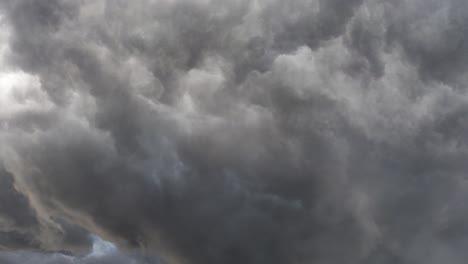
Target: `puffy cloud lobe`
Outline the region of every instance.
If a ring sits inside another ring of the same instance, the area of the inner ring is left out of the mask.
[[[0,1],[9,33],[4,65],[17,73],[2,73],[0,80],[13,85],[0,94],[0,134],[2,170],[1,228],[0,244],[2,248],[68,252],[76,254],[91,246],[89,231],[115,243],[125,252],[141,251],[161,255],[169,263],[416,263],[462,263],[466,242],[466,199],[467,101],[464,68],[466,64],[463,29],[468,15],[464,1],[274,1],[168,1],[160,0],[116,1]],[[2,256],[6,261],[24,263],[23,258],[62,263],[70,257],[23,253],[18,256]],[[131,262],[119,253],[112,253],[109,259],[84,259],[82,263]]]

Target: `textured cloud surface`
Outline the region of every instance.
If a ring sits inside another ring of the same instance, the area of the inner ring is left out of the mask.
[[[156,264],[161,263],[157,257],[143,257],[139,256],[131,257],[126,256],[119,252],[112,243],[95,238],[92,251],[88,254],[79,257],[66,255],[58,253],[48,254],[34,253],[25,251],[20,253],[16,252],[0,252],[0,262],[3,264],[14,264],[18,263],[25,264]]]
[[[89,263],[158,263],[157,255],[167,264],[210,264],[401,263],[466,263],[468,240],[468,89],[468,2],[464,0],[232,0],[0,0],[0,263]]]

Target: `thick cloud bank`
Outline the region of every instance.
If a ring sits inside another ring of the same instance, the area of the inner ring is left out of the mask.
[[[464,0],[153,0],[0,0],[0,250],[1,263],[159,263],[147,256],[159,256],[168,264],[295,264],[316,263],[339,264],[466,263],[468,240],[468,73],[468,2]],[[96,245],[113,246],[95,238],[95,234],[120,248],[96,254]]]

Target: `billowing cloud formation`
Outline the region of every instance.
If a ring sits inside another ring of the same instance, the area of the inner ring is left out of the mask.
[[[468,144],[468,95],[466,91],[468,60],[468,2],[461,0],[417,0],[379,1],[357,0],[229,1],[225,0],[140,0],[130,1],[80,0],[5,0],[1,2],[3,35],[0,104],[0,158],[1,162],[0,243],[2,249],[84,254],[92,249],[94,233],[116,244],[124,252],[161,256],[168,263],[204,264],[217,263],[463,263],[468,237],[467,172]],[[33,253],[39,259],[57,255]]]

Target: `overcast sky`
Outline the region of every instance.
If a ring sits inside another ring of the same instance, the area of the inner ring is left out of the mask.
[[[468,0],[55,0],[0,0],[0,263],[13,264],[333,264],[464,264],[468,258],[468,47]]]

